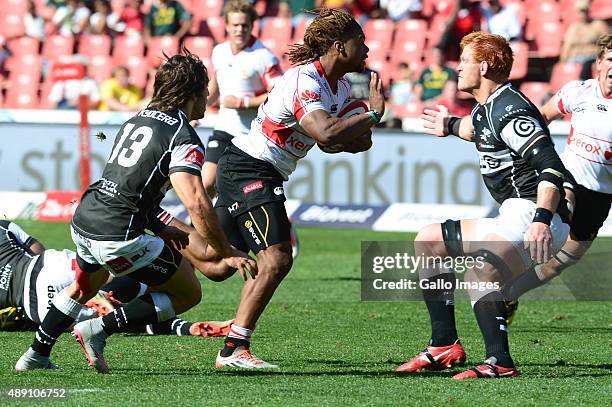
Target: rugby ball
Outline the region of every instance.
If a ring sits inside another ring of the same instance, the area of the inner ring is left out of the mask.
[[[343,105],[339,110],[336,117],[344,119],[351,117],[355,115],[364,113],[369,110],[367,104],[361,100],[347,99]],[[340,144],[330,146],[326,147],[319,145],[319,147],[323,152],[330,153],[336,153],[340,152],[344,150],[344,146]]]

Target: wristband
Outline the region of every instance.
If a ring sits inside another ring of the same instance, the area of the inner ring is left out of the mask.
[[[243,100],[243,104],[245,109],[249,109],[250,107],[250,99],[249,97],[245,97]]]
[[[452,135],[459,136],[459,132],[460,128],[461,118],[457,117],[450,117],[447,122],[447,131],[449,135]]]
[[[544,208],[537,208],[533,219],[532,222],[540,222],[550,226],[553,217],[553,213],[549,210]]]
[[[382,117],[382,115],[376,111],[374,110],[370,110],[366,112],[366,114],[370,115],[375,122],[375,123],[379,123]]]

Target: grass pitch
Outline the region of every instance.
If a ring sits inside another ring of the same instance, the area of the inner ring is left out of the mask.
[[[58,342],[52,357],[63,369],[56,371],[39,371],[17,374],[13,372],[14,363],[31,342],[33,333],[0,333],[0,384],[1,389],[62,387],[68,389],[68,396],[62,403],[78,405],[317,405],[539,405],[606,405],[612,391],[612,327],[611,302],[523,301],[510,332],[512,351],[522,376],[504,380],[453,381],[449,377],[461,370],[398,377],[393,370],[424,347],[431,331],[425,307],[421,302],[360,302],[360,240],[403,240],[407,234],[341,230],[300,229],[301,255],[259,322],[252,347],[255,354],[282,367],[279,372],[241,372],[214,369],[214,360],[223,338],[163,337],[116,335],[109,339],[105,354],[113,373],[101,376],[89,368],[79,345],[66,333]],[[233,317],[242,283],[238,275],[223,283],[203,282],[203,302],[183,316],[191,320],[221,320]],[[484,348],[469,302],[457,304],[457,325],[471,365],[482,361]],[[20,222],[25,229],[51,248],[73,248],[67,224]]]

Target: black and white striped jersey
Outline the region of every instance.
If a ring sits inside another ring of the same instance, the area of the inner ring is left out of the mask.
[[[189,124],[186,114],[178,109],[171,112],[162,112],[154,110],[143,110],[125,123],[117,134],[111,154],[106,164],[101,178],[90,186],[84,194],[72,220],[72,224],[79,233],[94,240],[123,241],[133,239],[142,234],[151,221],[150,217],[155,215],[155,211],[166,192],[171,187],[169,175],[174,172],[186,172],[200,176],[204,157],[204,148],[196,132]]]
[[[524,158],[538,137],[544,134],[549,136],[549,131],[544,120],[539,111],[522,93],[512,87],[511,83],[506,83],[494,92],[488,99],[484,105],[477,104],[472,111],[471,116],[474,127],[474,140],[479,154],[481,174],[488,189],[494,199],[500,204],[508,198],[523,198],[536,202],[537,194],[538,173]]]
[[[28,249],[33,240],[21,227],[16,224],[3,219],[0,223],[0,307],[3,308],[17,304],[23,304],[23,298],[24,288],[26,284],[26,278],[30,278],[31,273],[38,262],[39,256],[34,254]]]

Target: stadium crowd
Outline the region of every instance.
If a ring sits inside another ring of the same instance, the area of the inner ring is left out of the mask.
[[[313,15],[304,11],[324,6],[343,9],[353,14],[363,27],[369,49],[368,70],[364,73],[349,73],[353,97],[367,100],[369,70],[380,72],[391,104],[381,125],[398,127],[404,117],[417,117],[425,107],[442,104],[455,114],[465,114],[474,102],[470,95],[456,91],[456,72],[459,40],[467,33],[478,30],[499,34],[511,41],[515,62],[510,79],[538,105],[570,80],[592,78],[596,38],[609,31],[612,14],[612,2],[608,0],[545,0],[540,2],[519,0],[379,0],[253,0],[254,7],[261,18],[254,23],[253,34],[278,56],[283,71],[291,66],[286,55],[289,45],[300,42]],[[137,110],[145,106],[150,97],[155,68],[162,62],[162,53],[175,54],[182,43],[211,67],[212,48],[226,38],[222,9],[225,0],[5,0],[0,13],[0,77],[2,81],[0,108],[76,108],[76,96],[83,87],[90,98],[90,108],[115,111]],[[58,83],[51,74],[53,63],[75,61],[87,63],[87,76],[83,85],[79,82]]]

